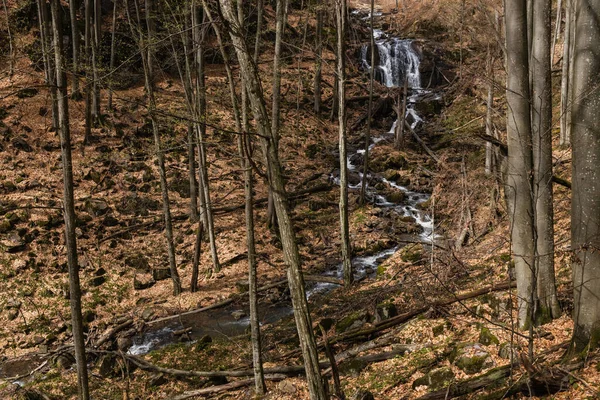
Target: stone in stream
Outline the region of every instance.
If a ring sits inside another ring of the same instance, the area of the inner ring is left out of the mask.
[[[239,320],[247,315],[244,311],[240,310],[236,310],[231,313],[231,315],[235,320]]]

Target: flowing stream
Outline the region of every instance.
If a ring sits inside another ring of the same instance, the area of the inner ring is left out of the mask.
[[[417,114],[414,106],[425,92],[421,87],[421,76],[419,70],[420,58],[411,40],[390,38],[380,30],[375,30],[376,43],[378,54],[376,58],[375,76],[378,81],[389,87],[398,87],[404,85],[404,79],[408,79],[408,88],[411,94],[407,102],[406,118],[414,129],[422,120]],[[131,354],[144,354],[152,350],[176,341],[172,332],[183,327],[192,327],[191,338],[199,338],[207,334],[215,337],[222,336],[232,336],[243,334],[249,327],[246,306],[242,311],[239,306],[231,306],[183,317],[177,321],[134,338],[134,345],[127,351]],[[433,239],[433,223],[429,215],[420,210],[417,206],[429,199],[429,195],[412,191],[373,173],[364,178],[361,171],[362,165],[355,160],[363,158],[355,156],[364,154],[364,148],[351,153],[347,159],[347,166],[349,171],[358,175],[360,180],[357,184],[349,185],[349,189],[360,190],[363,179],[367,179],[367,197],[372,204],[380,208],[386,208],[403,217],[412,217],[422,229],[420,240],[427,243]],[[357,281],[375,275],[378,265],[397,251],[400,246],[394,246],[370,256],[355,257],[352,261]],[[272,304],[259,303],[259,313],[261,324],[273,323],[293,313],[290,301],[285,301]],[[382,182],[392,189],[402,191],[405,195],[402,203],[393,203],[371,186],[372,182]],[[308,283],[307,288],[307,296],[310,300],[317,294],[324,294],[338,286],[331,283]],[[371,139],[370,149],[383,140],[393,139],[396,121],[389,131],[374,135]],[[361,50],[361,65],[367,72],[371,67],[370,62],[369,46],[365,45]],[[322,275],[342,278],[342,265],[337,266]],[[333,181],[339,184],[339,177],[332,176]]]

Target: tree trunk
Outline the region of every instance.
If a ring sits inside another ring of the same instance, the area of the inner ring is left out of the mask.
[[[97,124],[100,122],[101,114],[100,97],[99,62],[99,57],[101,34],[101,26],[102,22],[101,13],[101,0],[94,0],[93,36],[92,39],[92,62],[93,86],[92,109],[92,113],[93,123]]]
[[[316,19],[315,52],[316,63],[314,79],[314,102],[313,109],[316,114],[319,114],[321,110],[321,91],[322,69],[322,52],[323,30],[323,10],[319,8],[316,12]]]
[[[69,0],[69,7],[72,43],[72,67],[73,69],[72,74],[73,78],[72,89],[72,96],[75,98],[79,97],[79,60],[80,42],[80,38],[79,29],[77,23],[77,5],[78,5],[76,0]]]
[[[85,9],[84,13],[85,21],[84,36],[85,58],[85,74],[86,78],[85,93],[85,131],[83,144],[86,145],[90,143],[92,123],[92,92],[93,82],[91,81],[90,66],[92,59],[92,39],[91,35],[93,11],[92,10],[93,0],[84,0]]]
[[[109,73],[113,73],[114,69],[115,57],[115,43],[116,35],[117,5],[118,1],[114,0],[113,12],[112,19],[111,46],[110,51],[110,56]],[[112,99],[113,95],[112,86],[112,77],[109,81],[109,87],[107,105],[108,110],[112,110],[112,104],[113,106]]]
[[[45,0],[37,0],[38,15],[40,26],[40,38],[43,57],[45,76],[45,82],[48,86],[50,91],[52,115],[52,129],[58,131],[59,124],[57,91],[56,84],[56,76],[53,59],[54,55],[50,53],[52,46],[50,42],[51,38],[50,28],[51,24],[48,7]]]
[[[189,124],[187,133],[188,147],[188,167],[189,177],[190,199],[190,219],[194,222],[198,220],[198,208],[197,199],[196,172],[195,164],[196,162],[195,157],[194,134],[193,126]]]
[[[221,0],[220,3],[224,16],[230,27],[230,35],[236,52],[257,128],[261,136],[261,143],[265,160],[265,164],[269,171],[270,184],[279,223],[279,227],[285,262],[288,267],[288,279],[297,329],[304,360],[310,398],[314,400],[325,400],[324,388],[319,371],[318,355],[305,290],[301,267],[301,263],[292,220],[289,214],[287,196],[284,183],[277,149],[274,145],[275,138],[271,128],[258,72],[257,67],[252,61],[248,50],[243,39],[240,35],[240,27],[233,10],[231,0]]]
[[[10,26],[10,22],[8,9],[6,4],[6,0],[2,0],[3,2],[3,7],[6,19],[6,26],[9,45],[9,79],[11,79],[14,74],[14,69],[15,55],[13,45],[13,38]]]
[[[596,349],[600,344],[600,273],[600,200],[600,127],[597,120],[600,113],[600,92],[598,88],[598,77],[600,73],[600,56],[598,52],[598,43],[600,43],[600,32],[598,22],[600,15],[600,0],[582,1],[576,1],[575,41],[573,95],[574,102],[573,107],[572,141],[573,157],[572,208],[571,213],[572,247],[575,253],[573,259],[574,305],[574,320],[573,347],[576,351]]]
[[[490,50],[490,46],[488,45],[487,57],[488,66],[487,70],[488,88],[486,110],[486,119],[485,121],[486,135],[493,136],[492,118],[493,96],[494,81],[493,80],[493,58]],[[485,171],[487,176],[494,174],[495,170],[495,156],[493,146],[491,142],[486,142]]]
[[[405,136],[405,124],[407,105],[408,81],[405,77],[403,85],[403,92],[402,103],[398,105],[397,119],[396,123],[395,140],[396,148],[399,149],[403,148],[404,144]]]
[[[570,143],[571,129],[570,119],[571,111],[571,98],[570,96],[571,90],[572,62],[573,58],[572,49],[572,44],[574,41],[574,21],[573,4],[574,0],[566,0],[565,7],[565,22],[563,46],[562,75],[561,73],[561,104],[560,127],[560,145],[565,146]]]
[[[201,246],[203,233],[204,229],[204,225],[202,221],[199,221],[198,228],[196,234],[196,240],[194,250],[194,255],[192,267],[192,275],[191,280],[190,291],[193,293],[198,291],[198,284],[199,268],[201,252]]]
[[[346,137],[346,117],[345,94],[345,65],[346,15],[347,9],[345,0],[336,0],[335,5],[337,32],[337,59],[338,105],[339,147],[340,169],[340,192],[339,209],[340,215],[341,247],[343,271],[345,285],[348,286],[353,283],[353,275],[351,259],[351,250],[349,234],[348,209],[348,177],[347,160]],[[362,181],[367,179],[366,170]]]
[[[257,16],[256,31],[255,40],[254,57],[254,62],[257,63],[259,58],[261,40],[260,39],[262,32],[263,20],[263,16],[264,0],[257,0]]]
[[[164,159],[164,155],[162,150],[159,130],[155,115],[156,105],[155,97],[152,83],[153,77],[150,72],[152,69],[148,64],[151,59],[148,55],[147,48],[145,42],[154,40],[150,36],[150,32],[147,32],[148,36],[145,41],[142,30],[139,6],[135,0],[134,0],[135,10],[139,32],[136,36],[136,30],[130,22],[132,34],[137,37],[140,52],[144,71],[145,83],[148,100],[148,111],[152,126],[155,149],[155,154],[159,169],[160,182],[163,205],[163,215],[165,223],[165,236],[167,243],[169,263],[171,276],[173,283],[173,294],[178,296],[181,292],[181,281],[177,269],[175,251],[170,204]],[[127,5],[126,9],[128,13]]]
[[[83,333],[83,325],[81,307],[81,295],[75,229],[76,221],[74,203],[73,180],[69,118],[66,75],[64,69],[64,54],[62,42],[63,34],[58,0],[51,0],[52,24],[56,78],[56,82],[59,93],[58,99],[59,129],[63,170],[63,179],[64,189],[63,200],[65,228],[65,242],[67,251],[72,329],[76,361],[79,395],[82,400],[89,400],[89,391],[87,365],[85,350],[85,341]]]
[[[552,44],[550,48],[551,60],[550,62],[552,66],[554,63],[554,55],[556,43],[558,39],[560,33],[560,29],[562,20],[562,0],[557,0],[557,7],[555,27],[555,32],[552,40]]]
[[[535,220],[536,260],[538,306],[536,312],[539,317],[538,323],[542,324],[560,316],[560,308],[557,300],[554,267],[554,249],[552,167],[552,95],[550,54],[551,46],[551,0],[534,0],[532,52],[531,62],[532,100],[531,114],[532,126],[534,197]]]
[[[511,241],[517,284],[519,327],[525,329],[531,326],[533,306],[531,299],[534,294],[534,254],[532,184],[531,176],[533,163],[532,156],[529,79],[528,68],[528,42],[522,39],[527,36],[527,10],[525,2],[518,0],[505,0],[505,18],[507,61],[507,129],[508,147],[507,174],[505,187],[511,230]]]
[[[369,156],[370,138],[372,119],[373,92],[375,63],[375,50],[374,25],[374,0],[371,0],[370,19],[370,28],[371,32],[370,39],[371,54],[369,74],[369,95],[368,108],[367,127],[365,137],[365,147],[363,171],[363,176],[360,195],[360,204],[364,206],[366,199],[366,193],[368,177]]]

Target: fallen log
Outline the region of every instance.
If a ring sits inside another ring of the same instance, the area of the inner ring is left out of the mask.
[[[95,344],[94,347],[98,348],[108,341],[112,339],[119,332],[127,328],[133,324],[133,319],[129,319],[109,329],[101,336]]]
[[[167,400],[184,400],[199,396],[212,395],[228,391],[237,389],[254,384],[255,381],[253,377],[252,379],[248,379],[231,382],[222,385],[212,386],[195,390],[189,391],[173,397],[168,398]],[[266,375],[264,378],[268,380],[276,381],[285,379],[287,377],[284,375]]]

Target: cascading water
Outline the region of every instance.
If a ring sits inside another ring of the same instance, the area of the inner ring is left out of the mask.
[[[402,86],[407,78],[408,88],[415,89],[421,89],[419,68],[420,60],[418,53],[414,49],[412,40],[408,40],[393,38],[391,39],[380,39],[375,42],[377,48],[378,56],[375,60],[379,60],[375,67],[374,77],[378,81],[388,87],[397,87]],[[370,60],[369,45],[364,45],[361,49],[361,62],[364,69],[368,71],[371,69]],[[380,31],[374,30],[375,37],[380,38],[384,35]]]

